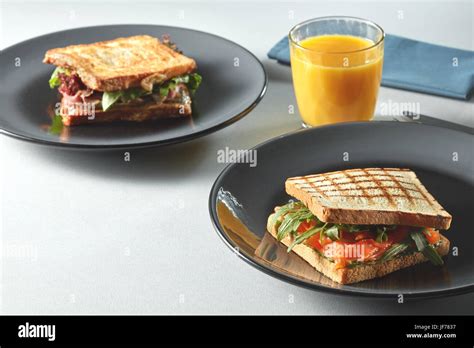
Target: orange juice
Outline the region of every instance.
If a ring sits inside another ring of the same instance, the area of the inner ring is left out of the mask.
[[[305,124],[315,126],[338,122],[370,120],[373,116],[379,87],[381,81],[383,61],[383,45],[375,45],[373,41],[361,37],[346,35],[321,35],[307,38],[291,46],[291,63],[294,88],[301,116]]]

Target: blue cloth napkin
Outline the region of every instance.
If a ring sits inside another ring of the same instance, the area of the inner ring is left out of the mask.
[[[382,80],[382,85],[385,86],[431,94],[460,99],[469,99],[474,85],[474,52],[441,46],[418,41],[393,35],[385,35],[384,62]],[[290,65],[290,57],[288,40],[286,36],[276,44],[269,52],[268,57],[286,65]]]

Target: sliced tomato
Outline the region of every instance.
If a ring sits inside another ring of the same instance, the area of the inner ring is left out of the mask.
[[[363,251],[363,255],[361,261],[374,260],[376,260],[382,256],[391,244],[392,243],[379,243],[372,239],[368,240],[365,240],[358,243],[361,243],[361,248]]]
[[[323,252],[326,257],[334,259],[338,263],[341,259],[346,261],[353,260],[366,261],[375,260],[381,257],[383,254],[392,243],[379,243],[372,239],[366,239],[354,243],[350,243],[339,241],[334,241],[323,246]]]
[[[306,240],[305,244],[314,249],[318,250],[325,256],[335,261],[335,265],[337,269],[347,267],[348,263],[355,260],[362,261],[368,261],[375,260],[381,257],[393,242],[389,241],[381,243],[375,241],[376,233],[367,230],[356,232],[349,232],[345,230],[340,230],[340,240],[334,241],[328,237],[324,236],[322,240],[319,232]],[[316,226],[317,221],[312,220],[302,222],[297,229],[297,233],[303,233]],[[392,240],[401,240],[407,237],[409,228],[397,228],[394,232]]]
[[[306,240],[305,243],[306,244],[311,247],[317,250],[321,251],[324,245],[332,241],[331,239],[325,236],[324,237],[322,241],[321,242],[321,237],[319,232],[314,235]],[[316,220],[311,220],[307,221],[303,221],[299,226],[297,230],[297,233],[301,234],[311,229],[316,226],[317,222]]]
[[[387,232],[388,240],[391,243],[398,243],[406,239],[410,230],[410,226],[398,226],[394,229],[396,230],[389,231]]]
[[[436,244],[440,239],[440,235],[438,231],[432,228],[428,228],[424,230],[423,229],[423,234],[424,234],[429,244]]]
[[[321,252],[323,251],[325,245],[332,243],[332,241],[329,237],[324,236],[322,241],[321,238],[319,231],[318,233],[307,239],[305,243],[312,248],[317,250]]]
[[[319,251],[323,250],[322,249],[322,246],[320,240],[320,233],[318,232],[313,236],[306,240],[305,243],[306,244],[310,247]]]
[[[307,231],[317,225],[315,220],[306,220],[302,222],[301,222],[297,230],[298,233],[302,233]]]

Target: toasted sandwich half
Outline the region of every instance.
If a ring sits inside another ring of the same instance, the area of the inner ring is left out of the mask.
[[[348,170],[290,178],[286,180],[286,192],[298,200],[275,208],[275,212],[269,216],[267,226],[269,233],[287,247],[287,251],[296,253],[317,270],[334,281],[343,284],[353,283],[383,276],[392,272],[429,260],[436,265],[443,265],[442,257],[449,252],[450,241],[438,232],[441,230],[447,230],[450,226],[452,218],[426,189],[413,171],[408,169],[390,168],[349,169]]]
[[[64,125],[68,126],[89,123],[120,121],[142,121],[161,118],[188,116],[192,115],[191,98],[201,82],[201,76],[196,73],[196,62],[180,53],[166,36],[162,40],[146,35],[141,35],[88,44],[75,45],[47,50],[43,62],[57,66],[53,73],[49,82],[52,89],[57,87],[62,97],[59,110]]]

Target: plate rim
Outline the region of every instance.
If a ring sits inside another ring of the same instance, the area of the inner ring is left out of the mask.
[[[215,231],[228,248],[241,259],[258,270],[272,277],[290,284],[298,286],[307,289],[342,296],[370,298],[385,299],[393,299],[398,295],[390,293],[363,291],[336,288],[332,288],[309,282],[290,275],[286,275],[257,262],[252,258],[236,249],[238,246],[233,243],[221,229],[218,219],[215,203],[217,202],[217,194],[221,186],[222,179],[233,167],[238,165],[238,163],[229,163],[221,172],[214,181],[209,194],[208,207],[210,218]],[[396,125],[403,125],[403,126],[441,129],[457,133],[470,135],[469,133],[438,126],[419,124],[421,123],[386,121],[368,121],[366,122],[346,122],[321,126],[307,129],[299,129],[274,137],[256,145],[248,150],[254,150],[285,138],[291,137],[304,132],[314,132],[324,129],[347,127],[354,125],[362,125],[365,127],[370,127],[374,124],[381,124],[390,122]],[[450,289],[403,293],[404,298],[409,299],[426,299],[446,297],[470,293],[474,292],[474,283],[462,286]]]
[[[257,97],[243,110],[239,113],[211,127],[209,127],[195,133],[180,136],[168,139],[128,144],[91,144],[63,143],[59,141],[53,141],[40,139],[6,129],[6,126],[0,123],[0,134],[8,136],[12,138],[44,146],[68,149],[97,150],[132,149],[141,148],[166,146],[189,141],[208,135],[226,127],[238,121],[247,115],[258,105],[265,95],[268,87],[268,75],[263,64],[257,56],[248,49],[233,41],[218,35],[204,31],[182,27],[156,24],[140,24],[128,23],[126,24],[114,24],[87,26],[55,31],[37,36],[14,44],[3,49],[3,53],[16,47],[50,35],[86,29],[113,27],[132,27],[143,26],[167,28],[196,32],[217,38],[228,42],[238,47],[248,53],[257,63],[263,73],[263,85]]]

